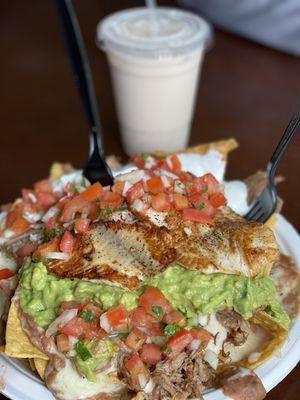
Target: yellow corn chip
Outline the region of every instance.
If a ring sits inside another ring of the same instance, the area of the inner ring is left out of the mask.
[[[39,358],[35,358],[33,359],[35,366],[35,367],[38,373],[42,380],[44,380],[45,376],[45,372],[48,362],[49,361],[45,360]]]
[[[277,218],[276,215],[273,214],[267,221],[266,224],[270,229],[274,230],[275,226],[277,222]]]
[[[33,346],[24,332],[21,325],[18,315],[17,309],[13,301],[9,311],[6,332],[6,337],[5,354],[8,356],[18,358],[40,358],[44,360],[48,360],[48,356]]]
[[[251,318],[251,322],[255,323],[263,328],[268,332],[271,333],[271,337],[265,344],[263,348],[260,352],[261,353],[258,359],[251,363],[248,358],[247,358],[238,363],[244,367],[252,369],[256,368],[270,358],[275,352],[279,350],[283,343],[286,339],[288,335],[288,331],[287,331],[271,319],[268,314],[263,311],[257,313]]]
[[[210,150],[215,150],[219,152],[223,155],[224,159],[226,160],[229,152],[237,148],[238,147],[238,143],[237,142],[234,138],[230,138],[230,139],[218,141],[216,142],[212,142],[188,148],[182,151],[184,153],[196,153],[201,155],[204,154]]]
[[[29,358],[28,360],[30,367],[32,370],[32,371],[36,371],[35,362],[34,364],[34,359]]]

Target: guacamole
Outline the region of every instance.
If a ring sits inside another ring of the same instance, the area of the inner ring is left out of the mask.
[[[239,313],[246,319],[250,318],[254,310],[261,306],[266,306],[265,310],[273,320],[287,329],[290,322],[288,315],[282,309],[276,298],[275,286],[271,280],[261,275],[254,278],[249,278],[242,276],[223,274],[206,274],[193,270],[188,270],[178,265],[172,265],[159,275],[145,282],[145,286],[135,291],[131,291],[101,283],[93,281],[63,279],[48,273],[45,265],[41,263],[35,263],[28,261],[21,270],[20,287],[20,302],[22,310],[31,316],[40,327],[46,327],[56,318],[60,304],[65,301],[74,300],[78,302],[91,301],[100,304],[104,310],[122,303],[129,311],[138,306],[138,300],[146,285],[158,287],[175,308],[179,310],[190,320],[197,315],[206,315],[227,308],[232,308]]]

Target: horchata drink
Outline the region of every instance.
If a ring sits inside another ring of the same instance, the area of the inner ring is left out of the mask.
[[[158,7],[153,9],[144,7],[129,9],[110,15],[100,22],[97,28],[97,39],[101,47],[107,54],[110,66],[118,115],[124,148],[129,155],[136,153],[154,150],[161,150],[174,151],[182,149],[187,145],[194,106],[199,72],[204,52],[211,35],[211,30],[208,24],[201,18],[191,13],[171,8]]]

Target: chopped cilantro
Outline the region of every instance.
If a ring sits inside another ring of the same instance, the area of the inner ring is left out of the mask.
[[[75,350],[77,354],[83,361],[87,361],[88,359],[92,358],[92,354],[91,353],[85,345],[80,339],[75,345]]]
[[[205,208],[205,204],[202,202],[196,207],[198,211],[199,210],[203,210]]]
[[[75,193],[79,193],[79,191],[77,187],[75,186],[77,185],[72,184],[74,185],[70,185],[70,190]]]
[[[106,220],[108,215],[112,214],[112,211],[110,207],[106,206],[103,207],[105,208],[100,208],[99,211],[98,215],[97,222],[100,221],[104,221]]]
[[[203,189],[204,192],[207,192],[208,190],[208,185],[205,185]]]
[[[191,187],[195,184],[194,183],[189,181],[187,183],[186,181],[186,185],[189,187]]]
[[[87,322],[91,322],[95,320],[96,318],[92,313],[90,310],[84,310],[84,311],[80,313],[79,317],[83,319]]]
[[[180,331],[181,329],[180,327],[174,324],[170,324],[165,327],[164,332],[165,336],[170,337],[171,337],[176,333]]]
[[[34,263],[38,263],[41,262],[41,257],[39,256],[34,256],[32,259],[32,260]]]
[[[53,237],[59,238],[63,235],[64,231],[62,228],[57,228],[47,229],[45,226],[43,229],[43,240],[46,242],[50,241]]]
[[[159,319],[162,319],[163,315],[163,311],[162,307],[158,306],[154,306],[156,305],[152,306],[152,311],[157,315]]]
[[[166,345],[165,345],[161,347],[161,350],[166,352],[167,354],[171,354],[173,350],[169,347]]]

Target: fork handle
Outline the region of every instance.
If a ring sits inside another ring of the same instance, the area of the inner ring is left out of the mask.
[[[90,134],[90,156],[94,151],[99,152],[103,158],[103,147],[101,137],[101,128],[100,119],[97,107],[96,95],[93,86],[91,72],[86,53],[77,18],[72,5],[71,0],[56,0],[64,36],[65,43],[69,56],[78,89],[88,122]]]
[[[279,163],[289,144],[291,140],[297,132],[297,131],[300,126],[300,110],[294,114],[285,130],[283,135],[278,144],[273,154],[267,167],[268,174],[271,181],[274,181],[276,171]]]

